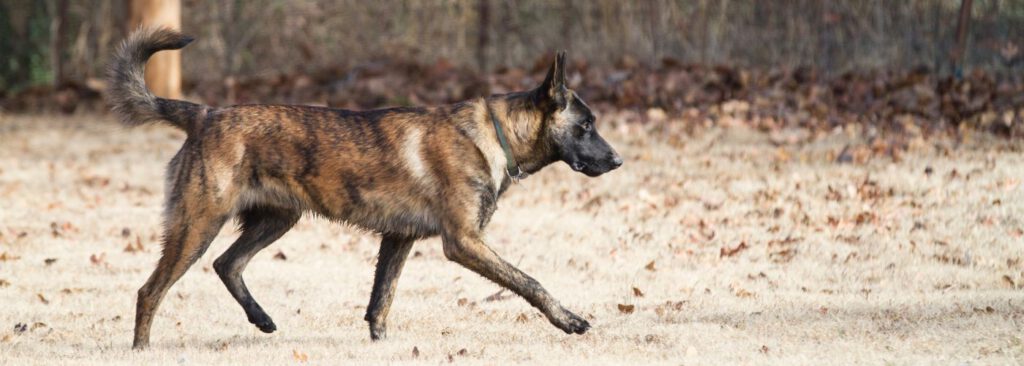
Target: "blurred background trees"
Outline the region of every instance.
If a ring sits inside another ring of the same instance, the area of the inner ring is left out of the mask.
[[[795,125],[828,127],[853,121],[892,126],[916,124],[955,126],[968,119],[1010,135],[1024,118],[1024,61],[1024,0],[639,0],[374,0],[0,0],[0,111],[105,110],[101,98],[105,64],[119,41],[148,15],[168,26],[179,18],[182,30],[198,39],[186,49],[180,75],[186,98],[214,105],[242,103],[301,103],[360,109],[399,105],[444,103],[531,87],[556,50],[568,50],[573,72],[572,82],[592,104],[639,111],[654,109],[702,123],[716,113],[741,113],[742,119],[766,126]],[[161,53],[172,63],[164,69],[159,60],[150,61],[148,74],[168,77],[171,87],[165,91],[155,79],[147,84],[159,94],[176,96],[174,53]],[[180,17],[173,17],[175,6],[180,6]]]
[[[487,70],[535,62],[539,56],[557,49],[568,49],[573,56],[598,65],[634,62],[656,65],[666,58],[686,63],[723,64],[745,67],[812,66],[829,74],[855,69],[926,67],[950,73],[949,56],[953,52],[960,0],[898,0],[829,1],[809,0],[652,0],[636,1],[458,0],[444,1],[422,0],[292,0],[172,0],[0,0],[0,48],[7,59],[0,67],[0,89],[16,89],[63,80],[82,80],[100,75],[112,48],[137,23],[132,14],[145,7],[181,3],[183,30],[199,38],[184,66],[186,78],[195,82],[232,76],[240,77],[278,72],[310,72],[330,67],[351,67],[383,58],[401,58],[430,64],[442,58],[453,64]],[[964,64],[967,69],[982,68],[1001,74],[1021,70],[1007,54],[1024,39],[1024,0],[974,0]]]

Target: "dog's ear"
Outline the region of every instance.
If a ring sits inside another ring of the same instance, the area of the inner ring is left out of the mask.
[[[539,104],[543,104],[552,102],[559,108],[564,108],[566,100],[565,96],[566,86],[565,67],[566,51],[557,52],[556,59],[548,71],[544,80],[536,90]]]

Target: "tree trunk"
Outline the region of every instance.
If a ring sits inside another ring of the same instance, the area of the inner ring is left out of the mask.
[[[51,18],[50,31],[51,35],[50,42],[50,47],[51,69],[53,80],[53,87],[58,88],[65,82],[65,74],[63,66],[64,32],[64,22],[66,17],[68,4],[67,0],[55,0],[51,4],[53,13]]]
[[[969,29],[969,24],[971,16],[972,0],[962,0],[956,32],[956,45],[953,54],[951,55],[954,75],[958,80],[962,78],[963,72],[962,67],[967,45],[967,37]]]
[[[147,63],[145,79],[148,87],[155,95],[166,98],[181,99],[182,95],[181,88],[181,64],[180,51],[163,51],[155,54]],[[130,31],[142,26],[150,27],[159,26],[175,29],[181,29],[181,7],[180,0],[130,0]]]
[[[478,36],[476,53],[478,66],[481,72],[487,72],[487,57],[486,50],[489,43],[490,7],[489,0],[478,0]]]

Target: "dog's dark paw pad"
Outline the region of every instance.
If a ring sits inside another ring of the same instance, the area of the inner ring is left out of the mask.
[[[277,330],[276,325],[269,316],[263,315],[250,318],[249,321],[257,327],[261,331],[265,333],[272,333]]]
[[[578,324],[574,331],[575,334],[581,334],[581,335],[587,332],[591,327],[591,326],[587,321],[583,320],[581,320],[580,324]]]
[[[591,325],[585,320],[573,314],[570,321],[570,332],[577,334],[583,334],[591,328]]]
[[[555,325],[568,334],[583,334],[589,330],[592,326],[587,321],[573,313],[565,310],[566,319],[560,324],[556,323]]]
[[[275,324],[271,321],[267,321],[269,322],[261,323],[257,323],[255,324],[262,332],[267,333],[273,333],[277,329]]]

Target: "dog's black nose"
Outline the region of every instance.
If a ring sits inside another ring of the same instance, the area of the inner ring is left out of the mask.
[[[611,162],[613,167],[613,168],[617,168],[621,166],[623,163],[623,159],[617,154],[613,155]]]

